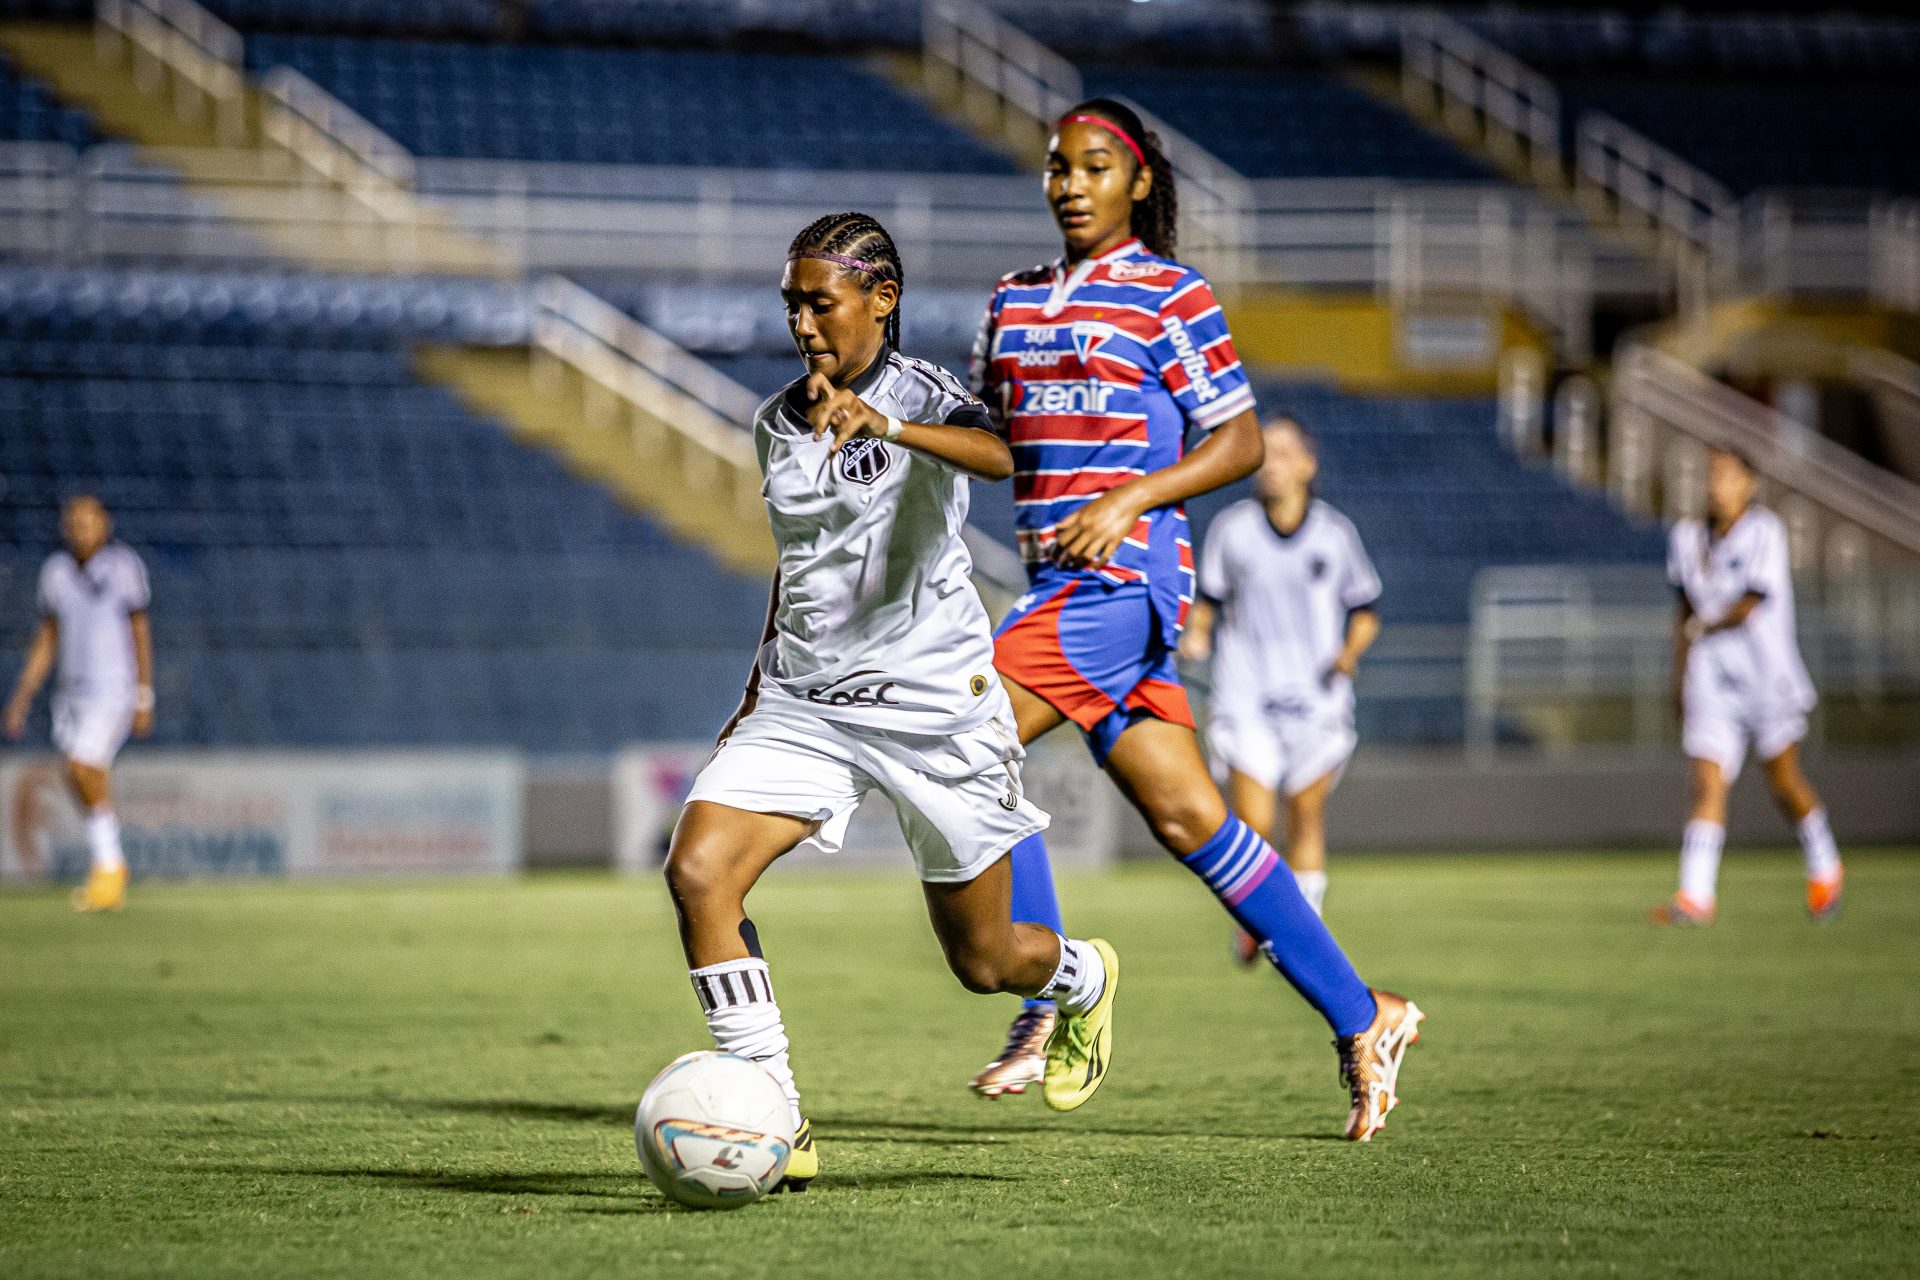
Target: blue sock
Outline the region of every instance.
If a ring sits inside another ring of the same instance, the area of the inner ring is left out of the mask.
[[[1274,850],[1237,816],[1232,816],[1197,850],[1180,861],[1206,882],[1237,922],[1262,945],[1271,962],[1326,1019],[1338,1037],[1366,1031],[1377,1012],[1372,994],[1299,890],[1296,881]]]
[[[1010,915],[1013,921],[1041,924],[1064,936],[1064,923],[1057,899],[1043,833],[1035,833],[1016,844],[1011,851],[1012,890]],[[1028,1007],[1052,1002],[1027,1000]]]

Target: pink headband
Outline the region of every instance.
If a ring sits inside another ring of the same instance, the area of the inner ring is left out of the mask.
[[[823,251],[803,250],[794,252],[789,255],[788,262],[803,259],[815,259],[827,261],[845,267],[877,275],[884,274],[884,269],[877,265],[854,257]]]
[[[1100,116],[1089,114],[1073,114],[1063,118],[1059,124],[1079,122],[1092,124],[1106,130],[1122,141],[1135,157],[1142,169],[1148,167],[1148,163],[1141,147],[1129,134],[1116,124]]]

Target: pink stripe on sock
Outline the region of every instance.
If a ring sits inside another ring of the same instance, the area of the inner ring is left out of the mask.
[[[1238,904],[1258,888],[1279,864],[1279,859],[1271,848],[1266,848],[1253,868],[1240,879],[1239,886],[1223,896],[1223,901],[1229,906]]]

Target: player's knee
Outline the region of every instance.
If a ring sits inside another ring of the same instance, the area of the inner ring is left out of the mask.
[[[683,903],[704,901],[723,891],[727,881],[725,851],[719,843],[696,838],[688,840],[676,840],[664,865],[663,871],[671,894],[676,901]]]
[[[1146,816],[1155,839],[1176,856],[1183,856],[1197,849],[1216,832],[1225,820],[1224,804],[1216,797],[1182,795],[1167,798],[1149,807]]]
[[[974,994],[995,994],[1006,990],[1007,975],[999,954],[976,941],[970,939],[949,944],[946,949],[946,958],[951,970],[965,989]]]

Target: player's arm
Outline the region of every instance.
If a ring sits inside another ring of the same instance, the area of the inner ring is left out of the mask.
[[[1213,647],[1213,632],[1217,616],[1215,604],[1211,599],[1201,596],[1193,605],[1178,644],[1179,657],[1191,662],[1199,662],[1210,658]]]
[[[1684,715],[1684,697],[1685,675],[1693,637],[1694,612],[1684,590],[1676,590],[1677,601],[1673,637],[1671,676],[1671,694],[1676,715]]]
[[[1731,606],[1721,618],[1712,623],[1707,623],[1697,615],[1690,614],[1684,626],[1688,631],[1688,639],[1692,640],[1735,629],[1743,625],[1753,612],[1765,599],[1764,593],[1749,591]]]
[[[143,608],[130,612],[128,620],[133,644],[137,676],[136,702],[132,728],[136,736],[145,737],[151,733],[155,708],[152,665],[151,629],[147,610]]]
[[[835,453],[853,438],[864,436],[885,440],[925,453],[974,478],[990,482],[1003,481],[1013,475],[1013,459],[1009,446],[993,430],[983,408],[980,424],[906,423],[879,413],[848,388],[835,389],[823,374],[810,375],[805,391],[810,402],[806,415],[816,440],[831,432]]]
[[[755,651],[755,655],[739,706],[724,724],[716,740],[716,745],[724,744],[736,727],[756,707],[761,675],[759,659],[760,650],[774,638],[781,579],[776,567],[771,584],[767,611],[760,642]]]
[[[1057,560],[1068,567],[1104,566],[1147,512],[1216,490],[1251,475],[1263,462],[1264,445],[1256,412],[1250,408],[1224,422],[1176,463],[1116,487],[1071,513],[1057,527]]]
[[[1368,604],[1349,610],[1342,649],[1334,660],[1327,674],[1329,682],[1335,674],[1344,675],[1350,679],[1354,678],[1360,660],[1378,637],[1381,625],[1377,610]]]
[[[44,615],[27,650],[25,662],[6,707],[4,725],[7,736],[16,740],[24,735],[28,716],[34,699],[52,671],[57,649],[58,625],[53,617]]]

